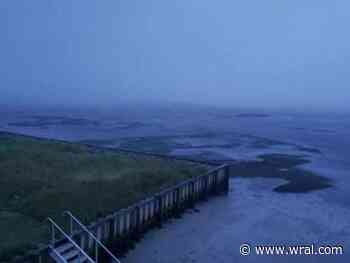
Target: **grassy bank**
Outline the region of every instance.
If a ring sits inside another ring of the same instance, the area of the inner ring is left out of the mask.
[[[48,242],[48,231],[45,219],[49,216],[54,217],[58,222],[63,223],[61,214],[65,210],[70,210],[86,223],[94,220],[98,217],[108,214],[120,208],[125,207],[138,200],[153,193],[158,192],[161,188],[172,185],[181,180],[198,175],[203,172],[204,168],[194,167],[182,162],[139,157],[106,151],[98,151],[85,146],[35,139],[3,133],[0,134],[0,262],[8,260],[13,255],[22,253],[39,242]]]

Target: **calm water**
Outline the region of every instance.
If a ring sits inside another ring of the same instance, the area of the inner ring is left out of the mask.
[[[299,194],[276,193],[271,190],[281,183],[281,179],[269,179],[257,178],[253,179],[235,178],[231,180],[232,188],[229,197],[216,199],[199,206],[201,213],[187,213],[182,220],[176,220],[160,231],[150,232],[134,251],[130,252],[124,262],[148,262],[294,262],[298,260],[304,262],[349,262],[350,234],[350,137],[350,115],[342,114],[317,114],[267,113],[269,116],[239,115],[238,111],[199,108],[178,109],[169,107],[161,109],[154,107],[140,110],[121,108],[109,111],[79,110],[41,110],[35,111],[23,109],[1,111],[0,129],[43,137],[63,139],[74,141],[86,141],[101,145],[112,146],[121,146],[126,148],[209,159],[254,159],[258,155],[264,153],[282,153],[305,154],[312,162],[304,167],[333,180],[334,187],[314,192]],[[345,248],[345,255],[329,257],[259,257],[255,256],[241,257],[238,248],[241,243],[258,244],[342,244]]]

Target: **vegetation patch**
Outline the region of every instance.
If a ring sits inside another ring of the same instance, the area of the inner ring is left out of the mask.
[[[284,193],[304,193],[331,187],[332,185],[332,181],[326,177],[321,176],[307,170],[297,167],[310,162],[304,156],[281,154],[266,154],[259,156],[260,161],[253,161],[243,162],[235,164],[230,167],[230,174],[233,176],[249,178],[259,177],[272,178],[280,178],[286,180],[286,183],[275,188],[274,191]]]
[[[141,157],[109,151],[97,151],[87,146],[36,139],[4,133],[0,133],[0,261],[8,261],[13,256],[23,252],[41,242],[46,244],[48,240],[48,226],[45,220],[49,216],[54,218],[59,223],[65,225],[66,223],[61,215],[64,210],[70,210],[86,223],[91,222],[101,217],[127,206],[166,187],[188,178],[201,174],[205,168],[178,161]]]

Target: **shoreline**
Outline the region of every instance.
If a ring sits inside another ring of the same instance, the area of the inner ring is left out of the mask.
[[[31,139],[70,144],[87,147],[93,151],[99,152],[108,151],[155,158],[167,159],[177,161],[182,161],[213,166],[225,164],[230,164],[231,177],[258,178],[276,178],[286,180],[286,183],[274,188],[274,191],[282,193],[303,193],[320,190],[334,186],[333,181],[327,177],[319,174],[307,168],[301,166],[312,163],[305,154],[294,154],[270,153],[257,155],[255,160],[241,160],[233,159],[209,160],[194,158],[187,158],[172,155],[138,151],[115,147],[108,147],[72,141],[40,137],[18,133],[9,132],[0,130],[0,136],[4,135],[19,136]]]
[[[86,143],[66,140],[51,138],[41,137],[30,135],[19,133],[11,132],[0,130],[0,136],[5,135],[15,136],[42,141],[46,141],[56,143],[63,143],[87,147],[93,151],[100,152],[109,151],[118,153],[133,154],[139,156],[151,157],[163,159],[167,159],[177,161],[182,161],[194,163],[207,165],[214,166],[220,165],[226,163],[233,163],[238,162],[233,159],[221,160],[200,160],[196,158],[188,158],[171,155],[155,153],[150,152],[140,151],[131,150],[123,148],[116,147],[100,146],[93,144]]]

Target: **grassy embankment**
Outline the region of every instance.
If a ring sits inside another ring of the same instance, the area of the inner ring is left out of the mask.
[[[47,243],[48,237],[48,229],[45,219],[49,216],[54,217],[59,223],[64,223],[61,215],[64,210],[70,210],[86,223],[132,203],[179,181],[200,174],[204,169],[179,162],[137,157],[113,152],[98,152],[85,146],[34,139],[0,133],[0,262],[8,259],[12,256],[22,253],[39,242]]]

